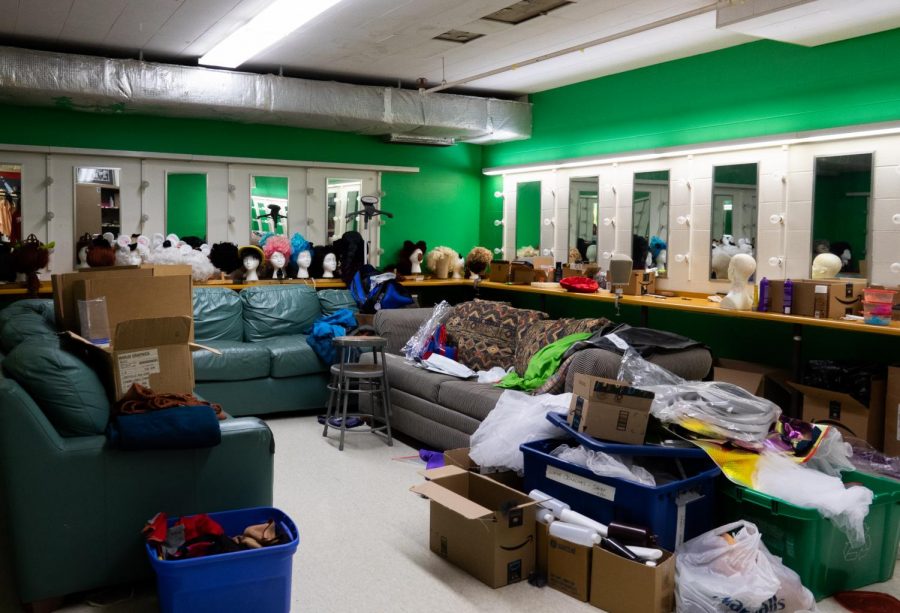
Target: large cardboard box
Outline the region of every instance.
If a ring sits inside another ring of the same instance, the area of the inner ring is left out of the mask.
[[[537,576],[546,579],[548,574],[549,542],[550,537],[549,532],[549,525],[537,521],[535,531],[536,535],[535,542],[535,572]]]
[[[890,366],[888,370],[886,385],[884,443],[884,454],[891,456],[900,456],[900,366]]]
[[[650,567],[642,563],[631,561],[596,546],[592,550],[592,562],[590,596],[590,604],[611,613],[669,613],[675,609],[674,597],[675,583],[675,556],[667,551],[655,567]]]
[[[447,466],[423,472],[426,482],[412,487],[411,491],[430,499],[430,547],[432,551],[494,588],[503,586],[526,579],[534,569],[535,539],[535,503],[524,494],[486,477],[455,466]]]
[[[637,296],[649,294],[654,294],[656,291],[656,270],[633,270],[629,283],[623,290],[623,294]]]
[[[566,421],[577,431],[601,439],[629,444],[643,444],[645,438],[653,397],[652,393],[630,387],[627,383],[579,373],[575,376],[572,399]]]
[[[119,322],[114,326],[111,345],[107,347],[99,347],[71,332],[70,336],[83,345],[95,364],[106,374],[104,378],[110,396],[114,401],[120,399],[134,383],[150,388],[157,393],[192,393],[194,385],[194,375],[190,343],[191,317],[172,317],[136,319]]]
[[[458,448],[444,451],[444,459],[445,465],[453,465],[485,476],[522,492],[523,484],[523,479],[515,470],[493,471],[482,467],[472,460],[469,454],[471,448]]]
[[[489,275],[489,281],[502,283],[523,284],[529,284],[535,280],[535,271],[533,267],[521,262],[496,261],[491,264]]]
[[[786,384],[791,374],[786,370],[752,362],[720,358],[716,362],[713,373],[713,379],[734,384],[754,395],[768,399],[784,409],[790,406],[792,389]]]
[[[862,307],[863,292],[867,284],[866,279],[847,279],[797,280],[793,282],[792,299],[792,314],[811,317],[815,316],[815,286],[824,284],[828,289],[825,318],[834,319],[840,319],[848,314],[859,314]]]
[[[562,592],[580,601],[587,602],[589,598],[591,575],[591,564],[592,548],[576,544],[558,537],[550,535],[548,542],[547,582],[549,586]]]
[[[802,419],[810,422],[824,422],[841,428],[843,434],[865,439],[876,448],[881,449],[883,445],[885,417],[885,379],[872,379],[870,401],[868,407],[848,394],[791,382],[788,383],[803,394],[803,406]]]

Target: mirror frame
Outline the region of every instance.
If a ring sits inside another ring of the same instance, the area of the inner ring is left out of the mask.
[[[574,182],[594,182],[596,190],[596,200],[593,206],[594,225],[592,237],[595,250],[595,257],[591,260],[585,252],[582,262],[598,263],[600,258],[599,231],[600,218],[599,214],[600,206],[600,178],[599,174],[569,177],[568,223],[566,261],[570,260],[569,255],[573,249],[577,249],[578,233],[578,227],[579,223],[578,214],[580,212],[575,204],[577,201],[573,200],[573,193],[572,186]]]
[[[630,231],[631,244],[629,247],[628,252],[632,259],[632,264],[635,270],[644,270],[646,267],[644,261],[639,267],[635,261],[634,246],[634,236],[636,235],[635,220],[636,211],[634,206],[636,189],[635,188],[638,182],[638,175],[643,175],[661,173],[666,172],[666,185],[665,220],[665,224],[662,226],[665,230],[665,237],[666,249],[667,253],[671,239],[670,217],[672,200],[672,169],[670,167],[653,170],[634,171],[632,174],[631,189],[631,199],[630,203],[631,209]],[[657,272],[658,278],[667,278],[667,272]],[[649,241],[653,235],[648,225],[648,233],[650,235],[646,237],[649,250]],[[668,262],[666,262],[666,269],[668,269]],[[641,179],[643,180],[655,180],[655,179]]]
[[[714,223],[715,219],[716,191],[716,169],[737,166],[755,166],[755,181],[754,185],[756,198],[754,217],[755,221],[755,233],[752,239],[753,252],[752,256],[755,260],[759,260],[760,207],[760,171],[761,161],[755,161],[717,165],[713,163],[711,175],[709,229],[710,233],[709,248],[709,266],[707,272],[707,281],[714,283],[728,282],[727,276],[722,279],[712,277],[713,270],[712,241],[715,237]],[[755,279],[755,273],[750,279]],[[738,184],[725,184],[729,185],[740,185]]]

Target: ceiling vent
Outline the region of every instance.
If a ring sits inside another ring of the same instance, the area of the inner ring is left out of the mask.
[[[426,145],[435,146],[449,146],[454,145],[456,141],[454,138],[444,137],[425,136],[410,134],[391,134],[384,137],[384,141],[389,143],[406,144]]]
[[[570,0],[522,0],[481,18],[482,19],[516,25],[558,9],[565,6],[574,3]]]
[[[440,40],[459,43],[467,43],[483,36],[483,34],[457,30],[450,30],[446,32],[434,37],[435,40]]]

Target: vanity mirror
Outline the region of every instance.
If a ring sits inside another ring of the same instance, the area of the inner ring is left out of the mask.
[[[873,153],[822,157],[817,157],[815,161],[812,232],[812,250],[810,261],[822,253],[833,253],[841,259],[840,275],[868,276],[869,236],[868,225],[872,178]]]
[[[578,251],[580,261],[597,262],[598,185],[598,176],[574,178],[570,179],[569,192],[569,251],[574,256],[573,248]]]
[[[758,206],[758,165],[754,163],[717,166],[713,168],[713,174],[711,224],[711,251],[709,280],[727,281],[729,265],[733,256],[739,253],[744,253],[756,258]]]
[[[288,178],[283,176],[250,175],[250,187],[251,243],[258,242],[259,238],[263,233],[270,232],[280,235],[288,235],[288,204],[289,182]]]
[[[659,276],[665,276],[668,239],[668,214],[670,197],[669,170],[634,173],[633,188],[632,231],[632,259],[634,269],[657,268]]]
[[[12,164],[0,163],[0,232],[6,240],[14,243],[22,239],[21,232],[22,216],[21,183],[22,167],[18,164]]]
[[[347,220],[347,215],[359,211],[359,200],[362,184],[360,179],[342,178],[329,178],[327,180],[327,201],[328,233],[329,241],[332,242],[342,236],[344,232],[357,230],[357,217]]]
[[[93,236],[111,233],[115,239],[121,232],[120,168],[104,167],[75,167],[74,172],[74,239],[76,246],[73,260],[76,267],[86,265],[84,244],[79,247],[79,240],[86,235]]]
[[[515,246],[516,258],[540,256],[540,247],[541,181],[532,181],[530,182],[521,182],[517,184],[516,201]]]
[[[206,173],[166,173],[166,234],[176,234],[179,238],[190,237],[198,237],[203,243],[206,239],[207,227],[207,194],[208,190]]]

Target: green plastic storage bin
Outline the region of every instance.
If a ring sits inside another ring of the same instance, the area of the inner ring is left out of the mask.
[[[856,472],[843,474],[844,483],[859,483],[871,489],[875,496],[865,523],[866,543],[860,547],[852,547],[845,534],[814,509],[796,506],[779,499],[734,484],[723,478],[720,484],[721,501],[718,507],[724,523],[744,519],[756,524],[768,549],[783,560],[785,564],[799,574],[803,584],[820,600],[840,591],[857,589],[875,583],[889,580],[893,575],[900,532],[900,482]]]

